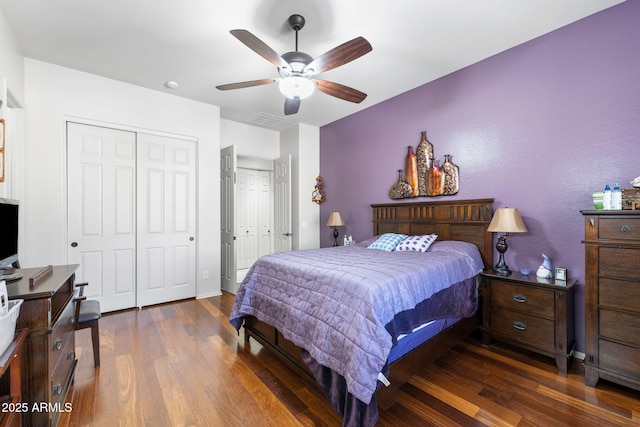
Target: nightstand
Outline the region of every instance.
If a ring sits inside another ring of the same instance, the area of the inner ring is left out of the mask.
[[[560,372],[567,374],[568,359],[571,355],[575,346],[574,327],[574,291],[575,280],[560,281],[541,279],[533,275],[525,276],[513,271],[510,275],[503,275],[488,269],[482,273],[482,337],[483,345],[489,346],[492,338],[501,341],[554,358]]]

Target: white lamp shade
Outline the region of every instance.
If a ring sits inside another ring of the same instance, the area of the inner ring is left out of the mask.
[[[330,213],[326,226],[335,227],[344,226],[345,224],[340,212],[336,211]]]
[[[522,232],[526,232],[528,231],[519,213],[517,208],[498,208],[495,212],[487,231],[492,232],[502,232],[507,233]]]

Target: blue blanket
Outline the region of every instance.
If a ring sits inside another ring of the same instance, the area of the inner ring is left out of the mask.
[[[416,308],[420,303],[441,290],[477,275],[484,266],[477,247],[469,243],[454,241],[435,242],[426,253],[406,252],[387,252],[367,249],[361,245],[276,253],[262,257],[253,265],[238,291],[230,318],[231,324],[239,330],[244,316],[251,315],[279,330],[284,337],[305,350],[321,365],[329,368],[344,378],[348,392],[365,404],[370,403],[377,386],[378,374],[384,370],[394,339],[385,327],[399,313]]]

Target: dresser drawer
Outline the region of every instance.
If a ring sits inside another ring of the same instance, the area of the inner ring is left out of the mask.
[[[551,352],[555,351],[554,328],[554,321],[512,311],[493,307],[491,311],[491,329],[493,333],[502,335],[520,343],[546,351]]]
[[[61,400],[65,395],[69,385],[68,380],[73,371],[72,370],[75,360],[75,340],[68,340],[66,345],[61,350],[61,356],[58,364],[52,372],[50,385],[51,389],[51,403],[61,402]]]
[[[618,341],[640,347],[640,316],[616,311],[601,309],[599,318],[600,334],[602,338]]]
[[[598,257],[599,277],[605,277],[635,280],[640,280],[640,249],[626,248],[600,247]]]
[[[491,285],[491,305],[507,309],[521,311],[526,313],[550,318],[554,318],[554,293],[553,291],[522,286],[505,282],[499,282],[493,281]]]
[[[640,282],[600,278],[598,294],[600,306],[619,309],[639,313],[640,315]]]
[[[599,364],[600,368],[637,379],[640,378],[640,363],[637,362],[640,360],[640,349],[633,347],[600,339],[599,342]]]
[[[600,239],[627,240],[640,240],[640,223],[637,219],[625,218],[600,218],[598,233]]]
[[[59,317],[49,336],[49,372],[53,372],[65,354],[64,349],[73,337],[75,325],[73,317],[75,313],[75,305],[72,301],[65,308]]]

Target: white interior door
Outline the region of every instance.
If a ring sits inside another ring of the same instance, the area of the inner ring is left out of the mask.
[[[67,123],[68,180],[68,251],[67,255],[68,263],[80,265],[76,275],[78,282],[89,282],[84,294],[89,298],[100,300],[103,312],[136,307],[136,178],[135,174],[136,166],[136,133],[74,123]]]
[[[268,254],[273,252],[272,234],[273,202],[274,197],[273,184],[273,173],[270,171],[257,171],[258,177],[258,227],[258,257]]]
[[[291,155],[287,155],[279,158],[274,161],[274,225],[274,252],[290,251],[292,247],[291,207]]]
[[[138,186],[137,209],[137,299],[139,307],[195,296],[196,270],[196,229],[195,142],[179,139],[139,133],[138,137],[137,150],[137,172]]]
[[[235,146],[232,145],[221,150],[220,160],[221,182],[220,180],[221,203],[221,288],[235,294],[237,285],[236,272],[235,219],[235,196],[236,174],[236,155]]]

